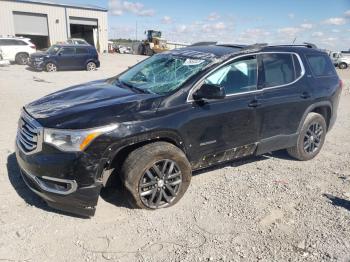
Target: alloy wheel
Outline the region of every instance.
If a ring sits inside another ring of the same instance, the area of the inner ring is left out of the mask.
[[[173,202],[177,195],[180,190],[182,183],[182,175],[180,170],[178,166],[175,161],[169,159],[165,159],[155,162],[143,175],[139,183],[139,193],[142,203],[149,208],[154,209],[168,206]]]
[[[96,70],[96,67],[95,63],[91,62],[87,64],[87,69],[88,71],[92,71]]]
[[[318,123],[312,123],[307,130],[304,137],[304,149],[306,153],[311,154],[315,152],[320,148],[322,140],[322,136],[324,132],[323,127]]]
[[[48,63],[46,67],[48,72],[56,72],[57,70],[57,66],[55,64],[51,63]]]

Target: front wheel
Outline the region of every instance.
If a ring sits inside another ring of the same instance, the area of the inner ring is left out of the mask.
[[[57,66],[53,63],[47,63],[45,67],[46,71],[49,72],[56,72],[57,70]]]
[[[191,167],[183,151],[170,143],[162,142],[158,142],[149,144],[137,149],[129,154],[122,167],[122,174],[125,186],[130,194],[130,202],[135,208],[152,209],[156,209],[168,207],[173,205],[179,201],[185,193],[189,186],[191,179]]]
[[[304,161],[309,160],[315,157],[320,151],[324,143],[326,135],[327,129],[326,121],[323,116],[317,113],[311,113],[308,114],[304,122],[298,137],[297,144],[296,146],[291,148],[287,149],[288,154],[293,157],[299,160]]]

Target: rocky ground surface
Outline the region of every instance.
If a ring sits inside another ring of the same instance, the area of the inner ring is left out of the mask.
[[[21,106],[44,95],[71,85],[114,75],[143,58],[129,55],[106,55],[101,57],[103,67],[96,72],[83,71],[48,73],[33,72],[16,65],[0,68],[0,162],[0,261],[343,261],[350,262],[350,69],[338,72],[345,82],[340,104],[337,123],[328,136],[322,152],[316,159],[306,162],[295,161],[281,151],[232,163],[215,170],[207,170],[194,174],[190,188],[181,201],[174,207],[153,212],[130,209],[117,189],[106,191],[99,201],[95,218],[84,219],[57,212],[47,207],[45,203],[26,187],[20,176],[14,153],[14,144],[17,122]]]

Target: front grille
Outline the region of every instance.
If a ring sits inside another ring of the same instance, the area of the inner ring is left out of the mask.
[[[27,114],[23,111],[19,120],[17,136],[17,143],[20,147],[24,153],[33,153],[38,151],[42,148],[41,147],[42,128],[39,123]]]

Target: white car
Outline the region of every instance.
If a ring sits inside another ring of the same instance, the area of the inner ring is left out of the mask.
[[[85,39],[75,38],[71,38],[66,41],[67,44],[80,45],[90,45]]]
[[[4,60],[8,60],[11,62],[16,62],[17,64],[24,65],[28,63],[28,59],[31,54],[36,52],[36,46],[31,42],[29,38],[15,37],[0,37],[0,47],[2,50],[2,55]]]

